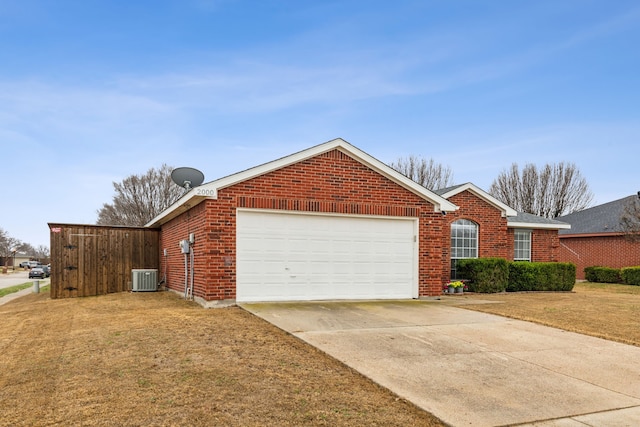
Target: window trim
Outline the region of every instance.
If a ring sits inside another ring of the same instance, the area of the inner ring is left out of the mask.
[[[532,237],[533,233],[531,229],[514,229],[514,252],[513,257],[514,261],[522,261],[531,262],[532,258]],[[527,248],[518,248],[518,242],[527,242]],[[518,256],[522,251],[526,251],[529,257]],[[526,233],[527,239],[518,239],[518,235],[525,235]]]
[[[458,260],[461,259],[478,258],[479,248],[479,241],[480,227],[478,223],[466,218],[461,218],[454,221],[450,224],[450,268],[450,278],[453,280],[458,278],[456,265]],[[456,230],[456,235],[454,235],[454,229],[458,226],[469,226],[473,225],[474,236],[465,237],[464,230]],[[474,241],[474,246],[468,245],[454,246],[454,242],[466,242],[469,241]],[[469,251],[470,256],[464,256],[466,251]],[[463,253],[463,256],[457,256],[460,251]]]

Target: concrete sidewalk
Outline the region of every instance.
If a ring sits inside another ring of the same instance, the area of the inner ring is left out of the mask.
[[[11,293],[4,296],[0,298],[0,306],[9,302],[15,299],[29,294],[34,292],[34,288],[35,287],[31,286],[20,291]],[[50,284],[50,279],[39,279],[39,287],[41,288]]]
[[[243,308],[304,340],[453,426],[491,426],[514,425],[551,426],[639,426],[640,419],[640,348],[524,322],[461,309],[442,301],[388,301],[384,302],[338,302],[242,304]]]

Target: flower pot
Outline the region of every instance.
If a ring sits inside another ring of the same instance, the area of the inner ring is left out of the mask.
[[[464,292],[464,288],[462,287],[455,287],[457,288],[453,288],[455,289],[455,293],[462,293]]]
[[[447,292],[447,293],[451,294],[455,293],[455,287],[451,286],[449,286]]]

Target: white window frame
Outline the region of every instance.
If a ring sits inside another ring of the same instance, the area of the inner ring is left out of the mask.
[[[514,261],[527,261],[531,262],[532,254],[532,230],[526,229],[514,229]]]
[[[450,247],[451,261],[451,279],[458,279],[457,270],[457,259],[478,258],[479,226],[476,222],[466,219],[459,219],[451,223],[450,228],[450,235],[451,243]]]

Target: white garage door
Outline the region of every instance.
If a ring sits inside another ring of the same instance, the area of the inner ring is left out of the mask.
[[[320,215],[238,210],[237,215],[237,302],[341,299],[385,299],[417,297],[417,256],[415,239],[418,221],[414,219]]]

